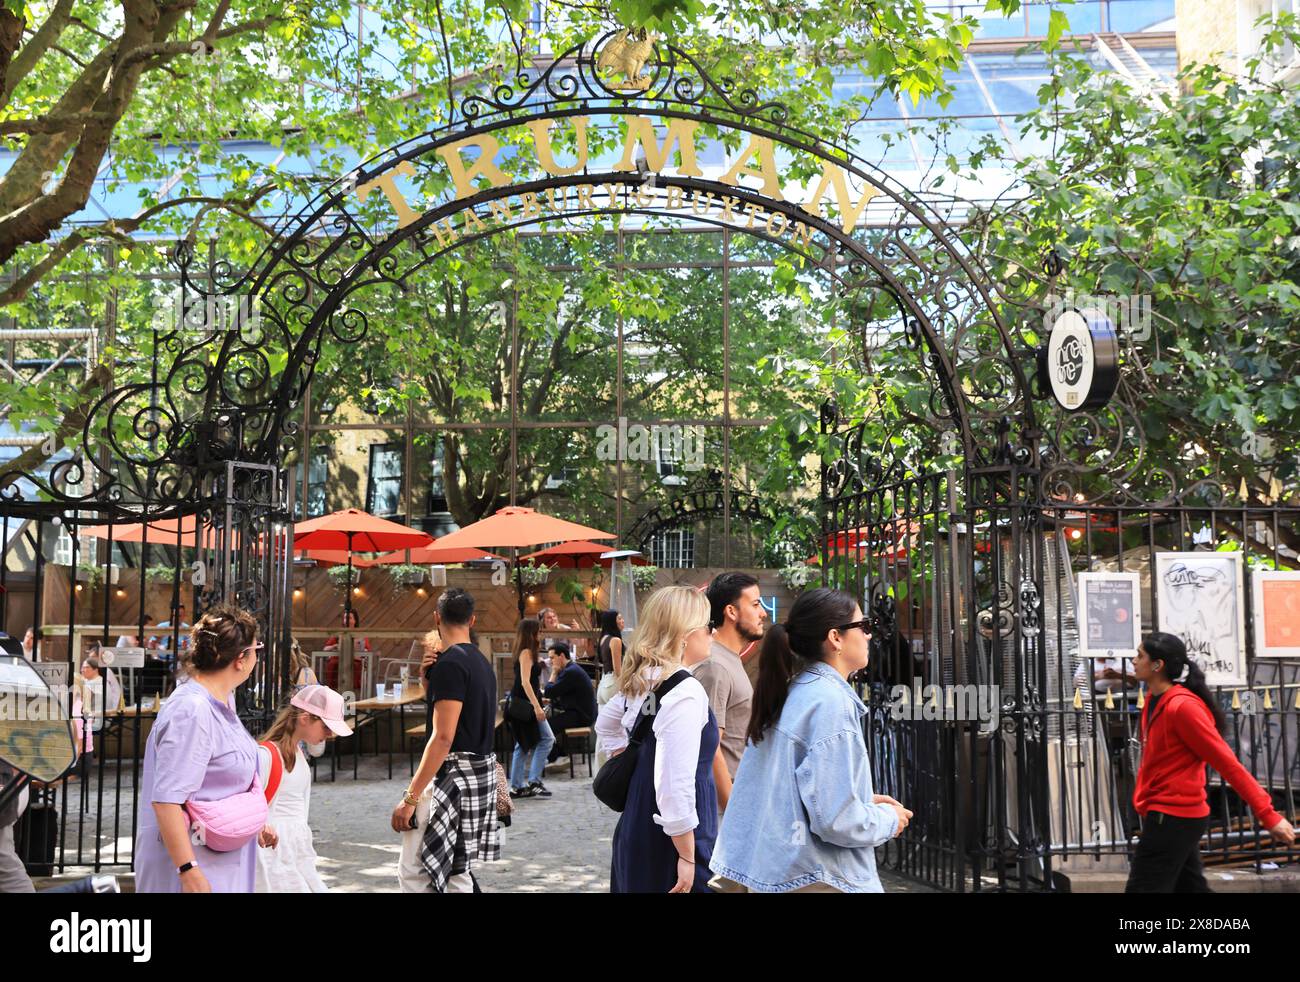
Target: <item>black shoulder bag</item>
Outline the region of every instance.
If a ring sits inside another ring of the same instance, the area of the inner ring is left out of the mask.
[[[622,752],[606,761],[594,778],[592,788],[595,795],[603,804],[620,813],[625,809],[633,775],[636,769],[641,745],[649,733],[659,704],[679,683],[690,677],[690,673],[682,668],[652,691],[642,706],[641,718],[634,728],[627,746]],[[655,707],[647,712],[647,706]]]

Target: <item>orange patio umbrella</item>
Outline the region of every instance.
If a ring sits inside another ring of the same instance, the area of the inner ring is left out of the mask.
[[[493,515],[451,533],[438,540],[439,547],[496,547],[516,549],[548,542],[560,542],[595,539],[616,539],[617,535],[538,512],[531,508],[516,506],[509,506],[498,510]],[[515,564],[519,614],[524,615],[524,596],[517,558]]]
[[[342,550],[346,552],[349,572],[355,564],[353,552],[386,552],[394,549],[415,548],[427,545],[432,542],[432,537],[426,532],[373,516],[359,509],[347,509],[297,523],[294,527],[294,550]],[[351,591],[345,591],[345,619],[351,611]]]
[[[587,539],[615,539],[617,535],[544,514],[527,507],[507,506],[492,515],[440,538],[437,543],[441,549],[456,546],[524,548],[546,542],[562,542]]]
[[[385,554],[374,559],[372,563],[382,565],[389,564],[440,565],[462,563],[477,560],[499,560],[504,561],[504,557],[473,547],[461,547],[443,548],[440,540],[435,540],[432,545],[408,550],[401,550]]]
[[[117,543],[142,543],[148,540],[148,544],[188,548],[195,547],[198,516],[186,515],[179,518],[157,520],[147,523],[139,522],[113,525],[107,524],[83,527],[78,534],[87,535]],[[198,537],[198,544],[203,548],[212,549],[221,547],[223,535],[222,530],[205,523]],[[239,541],[239,531],[231,530],[232,543],[237,545]]]

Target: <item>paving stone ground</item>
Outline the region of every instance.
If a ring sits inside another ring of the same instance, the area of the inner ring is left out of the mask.
[[[517,800],[513,823],[505,832],[501,862],[476,867],[476,875],[484,892],[607,892],[612,835],[618,816],[598,802],[591,792],[591,781],[582,767],[571,781],[566,766],[549,770],[544,780],[553,798]],[[350,769],[331,784],[327,768],[320,770],[312,792],[311,817],[322,877],[332,890],[343,892],[397,892],[396,864],[400,849],[398,837],[388,826],[389,816],[409,777],[404,760],[388,781],[385,759],[362,758],[358,780],[353,781]],[[885,872],[882,877],[886,890],[893,892],[919,892],[925,889]]]

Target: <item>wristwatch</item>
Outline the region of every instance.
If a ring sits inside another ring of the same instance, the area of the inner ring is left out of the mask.
[[[195,861],[191,860],[177,867],[177,871],[178,875],[182,875],[194,868],[197,868],[199,864]]]
[[[402,800],[404,804],[413,807],[418,805],[418,797],[412,794],[409,788],[404,793]]]

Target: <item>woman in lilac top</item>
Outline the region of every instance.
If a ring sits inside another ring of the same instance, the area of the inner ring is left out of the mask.
[[[257,662],[256,623],[249,614],[231,606],[220,606],[205,614],[191,630],[192,644],[182,654],[191,677],[177,688],[160,711],[146,742],[135,849],[136,891],[140,893],[254,892],[257,844],[274,845],[275,834],[269,827],[238,850],[221,853],[192,843],[184,804],[189,800],[216,801],[247,791],[257,780],[257,746],[235,714],[233,692],[252,674]]]

